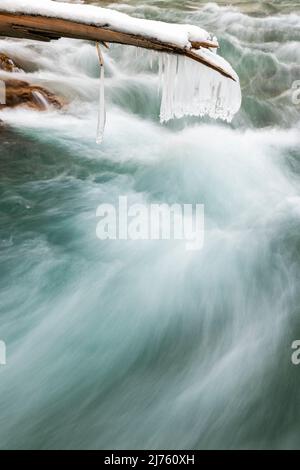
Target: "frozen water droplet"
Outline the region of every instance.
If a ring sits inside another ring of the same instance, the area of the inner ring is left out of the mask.
[[[105,97],[104,76],[104,65],[102,64],[100,68],[100,81],[99,102],[98,121],[97,130],[96,144],[101,144],[103,140],[104,133],[106,121],[106,116]]]

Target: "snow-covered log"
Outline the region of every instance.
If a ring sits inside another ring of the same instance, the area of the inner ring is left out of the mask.
[[[49,40],[64,37],[101,41],[131,45],[154,50],[185,55],[214,69],[234,80],[236,79],[231,69],[224,64],[220,65],[213,57],[209,58],[197,53],[201,48],[218,48],[217,39],[203,29],[193,25],[171,24],[164,22],[135,18],[120,12],[109,9],[88,5],[63,3],[50,0],[0,0],[0,34],[5,36],[37,39],[38,40]]]

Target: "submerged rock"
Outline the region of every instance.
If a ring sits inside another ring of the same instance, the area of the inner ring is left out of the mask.
[[[23,106],[42,111],[46,110],[50,105],[57,109],[61,109],[65,103],[53,93],[41,86],[36,85],[32,85],[25,81],[21,80],[4,78],[6,89],[6,104],[0,104],[0,109],[11,107]]]

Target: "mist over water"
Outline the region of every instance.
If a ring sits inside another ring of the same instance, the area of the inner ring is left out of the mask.
[[[70,103],[62,112],[50,108],[42,113],[21,109],[1,111],[0,118],[8,125],[0,128],[0,261],[0,338],[7,344],[7,365],[0,368],[0,448],[126,449],[299,448],[299,369],[291,363],[291,343],[300,337],[300,215],[299,106],[292,103],[292,83],[300,78],[299,54],[300,18],[298,2],[261,2],[237,1],[227,8],[225,3],[134,1],[109,5],[136,16],[197,24],[215,33],[221,42],[221,53],[239,73],[243,92],[243,107],[230,125],[205,119],[184,119],[161,126],[159,122],[159,101],[156,57],[150,68],[150,55],[129,47],[115,46],[105,52],[107,124],[102,146],[95,145],[99,83],[99,67],[95,44],[64,39],[49,44],[1,39],[0,52],[10,54],[24,70],[13,77],[44,85]],[[99,241],[96,237],[96,209],[100,203],[117,203],[119,195],[127,195],[130,201],[148,204],[155,202],[205,204],[205,237],[203,250],[190,252],[174,241]]]

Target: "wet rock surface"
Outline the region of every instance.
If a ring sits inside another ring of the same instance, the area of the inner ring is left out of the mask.
[[[65,103],[53,93],[43,87],[36,85],[32,85],[26,81],[14,79],[4,79],[6,90],[6,104],[0,104],[0,109],[11,107],[24,106],[41,111],[46,110],[50,105],[57,109],[61,109]]]
[[[21,66],[20,68],[18,64],[16,64],[14,60],[6,55],[7,54],[0,53],[0,70],[2,70],[8,72],[20,72],[22,71]]]
[[[5,84],[5,103],[0,103],[0,110],[9,107],[13,108],[19,106],[28,107],[40,111],[44,111],[50,106],[60,109],[63,107],[64,103],[62,99],[58,97],[53,93],[42,86],[31,84],[26,81],[13,78],[9,78],[5,75],[0,78]],[[0,53],[0,71],[14,73],[19,72],[23,72],[22,68],[16,62],[13,58],[7,56],[6,54]]]

